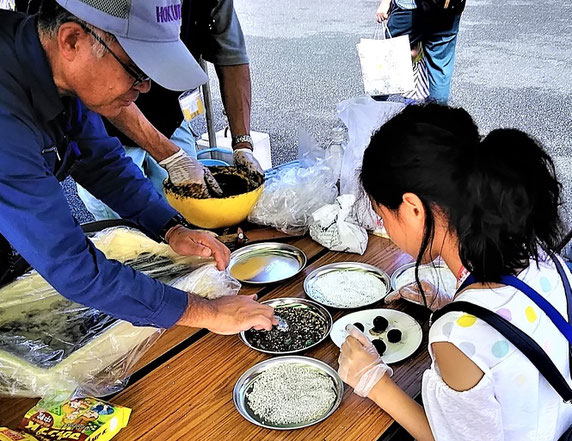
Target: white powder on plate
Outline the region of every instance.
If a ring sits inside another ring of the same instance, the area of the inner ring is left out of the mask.
[[[336,391],[334,383],[331,377],[307,366],[291,364],[281,364],[264,371],[254,380],[250,390],[246,394],[250,409],[265,422],[275,425],[289,425],[300,424],[315,421],[325,415],[332,407],[336,399]]]
[[[419,279],[427,281],[448,294],[453,295],[456,289],[457,279],[448,268],[427,266],[419,266]],[[396,278],[396,284],[398,289],[411,283],[415,282],[415,268],[411,267],[406,270]]]
[[[337,271],[331,271],[317,277],[311,288],[310,297],[322,304],[332,307],[341,308],[353,308],[371,304],[381,299],[387,292],[385,284],[375,275],[371,273],[359,270],[341,270]]]

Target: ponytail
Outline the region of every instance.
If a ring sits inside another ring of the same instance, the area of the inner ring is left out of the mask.
[[[552,160],[536,141],[521,131],[504,129],[494,131],[481,141],[476,125],[466,111],[436,104],[409,106],[382,126],[374,136],[365,152],[360,177],[364,190],[372,200],[388,209],[398,211],[404,193],[411,192],[418,196],[425,209],[425,226],[417,261],[417,267],[431,245],[435,231],[435,209],[447,217],[451,231],[455,231],[459,240],[459,252],[463,263],[480,282],[497,282],[503,274],[513,274],[520,268],[527,266],[530,258],[538,259],[538,247],[554,250],[561,234],[559,211],[561,186],[555,177],[555,169]]]
[[[493,131],[468,154],[471,159],[467,165],[466,181],[460,190],[467,205],[458,213],[456,219],[451,217],[459,239],[460,256],[465,266],[470,269],[478,282],[497,282],[503,274],[513,274],[520,268],[526,267],[530,258],[538,259],[538,248],[554,249],[561,234],[561,223],[559,215],[561,184],[556,180],[554,164],[548,155],[535,140],[519,130],[511,129],[501,129]]]

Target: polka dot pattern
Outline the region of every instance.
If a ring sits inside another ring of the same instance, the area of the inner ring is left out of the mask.
[[[525,314],[527,319],[530,323],[532,323],[536,321],[538,317],[537,314],[535,310],[532,306],[528,306],[525,310]]]
[[[474,325],[476,321],[476,317],[472,315],[468,314],[463,314],[456,322],[459,326],[467,328],[468,327],[470,327]]]
[[[448,322],[444,324],[442,328],[442,333],[445,337],[449,338],[451,334],[453,327],[453,322]]]
[[[506,308],[502,308],[496,311],[496,313],[500,316],[507,320],[507,321],[511,321],[512,319],[512,314],[510,310]]]
[[[459,344],[459,348],[460,348],[462,352],[470,358],[471,357],[475,354],[476,350],[475,345],[469,342],[463,342]]]
[[[551,283],[548,278],[543,276],[543,277],[540,278],[540,286],[542,290],[546,293],[550,292],[552,289]]]
[[[508,353],[509,349],[509,345],[507,341],[505,340],[499,340],[493,344],[491,351],[493,355],[497,358],[501,358],[505,357]]]

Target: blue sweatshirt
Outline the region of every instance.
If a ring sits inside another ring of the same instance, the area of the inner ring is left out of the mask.
[[[116,261],[109,260],[87,240],[80,226],[72,216],[60,183],[68,175],[126,219],[157,235],[165,225],[177,212],[166,203],[134,163],[124,155],[123,148],[117,139],[107,135],[101,117],[87,109],[77,98],[59,96],[45,53],[39,41],[35,18],[0,10],[0,234],[60,293],[71,300],[136,324],[167,328],[175,324],[187,307],[187,293],[163,284]]]

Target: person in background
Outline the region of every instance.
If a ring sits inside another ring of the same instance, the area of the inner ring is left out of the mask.
[[[467,301],[488,309],[506,318],[537,342],[546,352],[565,378],[570,378],[569,344],[564,336],[539,307],[523,293],[499,282],[502,275],[514,275],[537,291],[567,318],[567,301],[562,282],[551,255],[562,234],[559,210],[561,191],[552,160],[536,141],[523,132],[512,129],[494,130],[481,139],[472,118],[463,110],[430,103],[425,106],[409,106],[379,129],[365,151],[360,180],[393,242],[416,259],[416,264],[428,263],[440,256],[461,282],[471,273],[476,281],[457,294],[452,301]],[[433,323],[429,332],[429,351],[433,365],[423,374],[422,393],[423,408],[390,380],[392,370],[383,361],[368,338],[351,324],[347,328],[349,335],[341,347],[339,373],[358,395],[370,398],[387,412],[417,440],[493,441],[556,440],[572,425],[572,404],[565,402],[527,358],[484,321],[462,312],[447,312]],[[426,286],[418,291],[417,302],[426,293],[437,299],[436,288]]]
[[[108,119],[112,124],[106,125],[110,135],[117,136],[126,148],[127,154],[139,165],[161,194],[163,181],[168,176],[174,185],[201,184],[204,196],[220,194],[221,190],[211,174],[196,159],[196,136],[190,124],[184,121],[178,100],[180,93],[155,84],[148,93],[130,106],[124,108],[118,116]],[[250,133],[251,89],[249,63],[242,30],[233,6],[233,0],[189,0],[183,2],[181,14],[182,18],[181,39],[197,59],[202,58],[214,64],[220,85],[222,100],[228,118],[232,141],[234,162],[237,167],[242,168],[249,174],[263,174],[263,170],[253,155],[253,145]],[[117,214],[78,185],[78,194],[88,209],[97,220],[119,218]],[[181,71],[180,76],[187,75]]]
[[[141,0],[44,0],[37,15],[30,16],[16,12],[0,10],[0,133],[0,262],[9,264],[0,268],[0,283],[6,283],[18,275],[11,266],[14,250],[61,294],[69,299],[138,325],[166,328],[176,325],[204,327],[221,334],[236,333],[251,327],[269,329],[277,323],[272,309],[255,301],[255,296],[228,296],[210,301],[161,283],[116,261],[108,260],[86,237],[71,212],[59,183],[69,175],[126,219],[167,243],[177,254],[213,257],[220,271],[228,265],[230,251],[209,234],[187,228],[180,214],[169,205],[125,154],[120,142],[106,133],[101,116],[114,118],[150,88],[150,78],[175,90],[193,89],[205,80],[205,74],[180,39],[180,3],[162,0],[151,3]],[[156,20],[159,12],[167,15],[170,20]],[[159,53],[164,64],[155,63]]]
[[[450,94],[457,38],[459,27],[460,18],[465,6],[465,0],[452,0],[445,2],[455,7],[447,8],[427,7],[431,2],[424,0],[381,0],[376,13],[376,21],[388,20],[388,29],[392,37],[409,34],[413,59],[418,55],[418,43],[420,42],[423,49],[429,82],[429,100],[444,104],[448,102]]]

